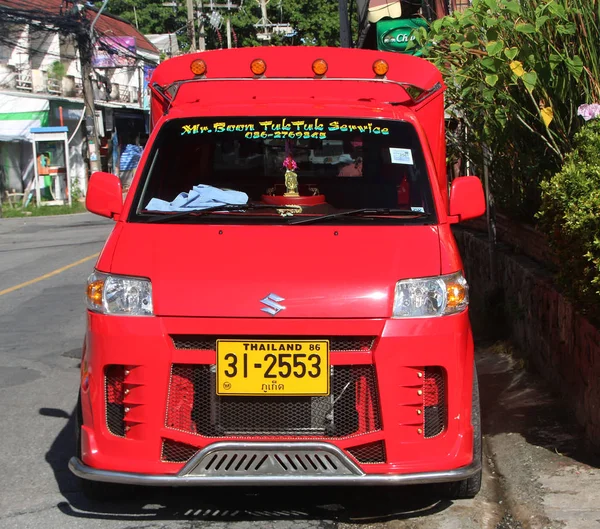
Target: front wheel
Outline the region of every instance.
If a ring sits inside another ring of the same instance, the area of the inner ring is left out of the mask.
[[[482,443],[481,420],[478,380],[476,366],[474,366],[473,377],[472,402],[472,422],[474,439],[473,440],[473,462],[479,461],[480,465],[482,461]],[[482,471],[481,468],[478,472],[469,478],[461,481],[449,483],[445,485],[444,496],[450,499],[467,499],[474,498],[480,490],[482,479]]]

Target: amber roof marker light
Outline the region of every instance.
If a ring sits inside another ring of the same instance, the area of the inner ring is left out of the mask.
[[[262,59],[254,59],[251,63],[250,67],[253,74],[258,76],[263,75],[265,74],[267,67],[266,62]]]
[[[198,76],[206,74],[207,68],[205,61],[201,59],[196,59],[190,64],[190,68],[193,74]]]
[[[388,73],[389,67],[388,63],[386,61],[382,59],[377,59],[373,64],[373,70],[376,75],[379,76],[383,77],[384,76]]]
[[[328,70],[328,66],[327,62],[323,59],[316,59],[312,64],[312,69],[315,75],[317,76],[321,76],[325,75]]]

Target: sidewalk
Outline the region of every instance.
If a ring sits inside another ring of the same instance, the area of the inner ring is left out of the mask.
[[[600,459],[588,452],[582,431],[569,411],[562,407],[560,399],[551,394],[546,384],[540,377],[525,370],[522,361],[512,355],[505,345],[496,345],[480,350],[477,358],[482,409],[484,445],[493,475],[505,499],[507,512],[511,513],[514,520],[505,527],[522,527],[526,529],[589,529],[600,528]]]

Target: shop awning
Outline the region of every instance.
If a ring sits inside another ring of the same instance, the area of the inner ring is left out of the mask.
[[[49,100],[41,98],[0,94],[0,141],[31,141],[30,129],[33,127],[47,126],[49,121]]]

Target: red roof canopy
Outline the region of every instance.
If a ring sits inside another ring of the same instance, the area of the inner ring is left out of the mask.
[[[136,40],[136,47],[152,53],[159,54],[159,50],[142,34],[136,28],[125,21],[112,15],[108,15],[102,14],[95,25],[95,30],[103,36],[111,37],[112,36],[123,36],[134,37]],[[88,11],[88,18],[92,20],[96,14],[94,11]]]

